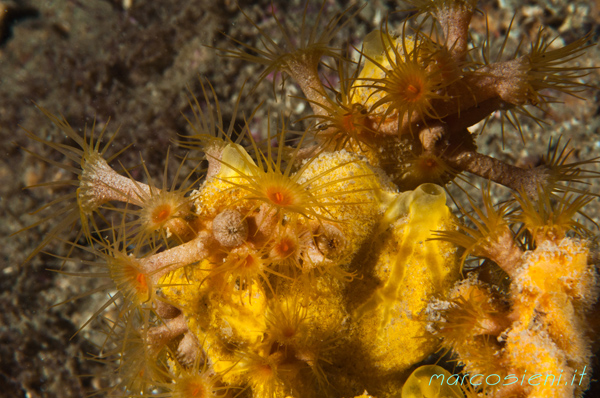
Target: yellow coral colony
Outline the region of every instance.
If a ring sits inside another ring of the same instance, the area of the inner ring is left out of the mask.
[[[265,283],[269,278],[265,273],[258,279],[242,278],[232,270],[226,270],[231,253],[217,253],[193,271],[179,270],[164,277],[160,283],[176,285],[162,290],[168,301],[182,308],[191,330],[211,347],[210,360],[224,381],[233,385],[250,385],[257,396],[279,396],[284,393],[302,397],[323,394],[331,388],[340,389],[352,374],[352,384],[365,386],[377,383],[399,391],[402,378],[395,377],[436,349],[435,341],[425,336],[424,312],[427,302],[423,297],[444,294],[459,275],[453,245],[440,241],[428,241],[433,230],[454,228],[443,188],[428,183],[413,192],[398,193],[382,173],[349,152],[322,153],[301,169],[302,176],[289,175],[296,184],[310,183],[310,193],[316,198],[324,198],[316,208],[317,220],[302,216],[282,206],[283,219],[276,217],[270,226],[253,212],[265,204],[242,181],[261,173],[242,147],[229,151],[233,144],[228,144],[223,151],[221,171],[207,181],[194,197],[197,202],[218,212],[232,209],[245,215],[245,221],[252,226],[240,252],[271,268],[273,282]],[[272,258],[273,248],[289,229],[295,230],[285,267],[279,267],[280,257]],[[356,271],[367,262],[376,264],[368,283],[364,271]],[[380,247],[370,250],[365,247],[366,238],[381,241]],[[256,367],[268,367],[272,373],[270,377],[255,375]],[[336,371],[329,366],[336,363],[348,363],[343,373]],[[303,242],[297,231],[305,230],[315,238]],[[378,368],[379,377],[370,376],[361,381],[366,370],[373,371]],[[347,355],[359,349],[361,361]],[[261,238],[268,227],[270,239]],[[208,307],[198,314],[199,303]],[[364,280],[351,282],[356,275]],[[240,350],[230,350],[233,343]]]
[[[562,65],[587,48],[584,39],[552,51],[541,34],[526,53],[495,62],[471,60],[469,24],[476,7],[473,0],[412,1],[440,26],[428,32],[405,24],[395,37],[387,23],[365,38],[357,71],[347,74],[350,62],[328,43],[359,9],[350,8],[330,21],[322,32],[306,27],[306,15],[296,41],[277,20],[286,45],[279,45],[255,23],[266,49],[255,49],[233,38],[242,50],[220,50],[226,55],[267,66],[259,80],[276,70],[287,74],[300,86],[312,109],[315,123],[291,141],[285,125],[278,133],[266,132],[267,142],[256,142],[247,123],[241,132],[224,125],[214,91],[201,81],[202,100],[191,99],[193,137],[181,145],[200,150],[210,165],[199,186],[188,177],[184,187],[147,185],[115,172],[104,158],[112,140],[101,150],[97,139],[78,135],[68,123],[41,109],[79,148],[47,142],[82,169],[41,158],[78,175],[76,192],[55,202],[72,201],[56,212],[62,219],[32,255],[38,252],[61,231],[80,219],[89,245],[71,244],[99,259],[84,263],[98,270],[88,275],[108,280],[98,291],[110,291],[110,299],[94,314],[106,323],[107,339],[97,359],[114,363],[109,393],[115,396],[299,398],[343,397],[418,398],[479,396],[579,398],[590,382],[592,353],[587,315],[598,298],[597,277],[590,257],[589,232],[575,219],[593,197],[571,184],[595,176],[580,162],[570,163],[567,147],[551,151],[543,167],[522,170],[478,152],[468,128],[497,111],[528,116],[525,106],[544,107],[551,99],[539,90],[550,87],[571,94],[587,85],[579,81],[587,69]],[[446,185],[464,171],[513,189],[514,199],[497,206],[484,191],[483,204],[467,211],[461,203],[462,221],[447,206]],[[318,72],[323,55],[338,59],[341,89],[325,86]],[[418,365],[440,350],[453,354],[458,366]],[[485,260],[475,266],[464,262],[470,256]],[[123,208],[106,206],[110,202],[123,202]],[[30,228],[52,219],[50,215]]]

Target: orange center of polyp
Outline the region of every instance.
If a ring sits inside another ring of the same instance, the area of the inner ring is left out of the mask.
[[[355,131],[356,127],[354,123],[354,119],[352,114],[347,114],[342,117],[342,124],[345,130],[346,131],[351,132]]]
[[[255,260],[253,256],[251,255],[247,255],[243,263],[243,266],[245,266],[245,268],[251,268],[255,266]]]
[[[406,95],[407,99],[411,101],[415,101],[419,98],[421,91],[421,87],[413,84],[412,83],[407,85],[406,90]]]
[[[274,204],[280,206],[286,206],[292,204],[292,199],[290,194],[281,189],[267,189],[267,195],[268,199]]]
[[[147,283],[145,275],[142,273],[138,273],[136,276],[136,281],[138,285],[138,287],[141,292],[145,292],[147,289]]]
[[[171,214],[171,208],[170,206],[165,204],[165,205],[158,206],[152,213],[152,221],[157,224],[163,223],[163,222],[167,221]]]
[[[187,392],[186,397],[193,397],[200,398],[205,396],[204,392],[205,388],[204,389],[205,386],[201,383],[196,381],[192,381],[187,387]]]
[[[290,238],[286,237],[287,238],[284,238],[277,244],[276,249],[277,255],[282,258],[286,258],[294,252],[295,247],[294,243]]]
[[[259,379],[267,381],[273,377],[274,372],[271,366],[267,364],[262,364],[258,366],[257,371],[257,375]]]
[[[136,270],[135,279],[135,289],[137,298],[141,301],[146,301],[150,299],[150,290],[147,278],[145,274]]]
[[[424,167],[429,168],[435,168],[433,167],[437,166],[437,162],[434,159],[430,158],[428,158],[424,160],[422,164],[423,164]]]
[[[293,327],[288,325],[282,328],[282,334],[284,338],[289,339],[293,337],[296,333],[296,329]]]

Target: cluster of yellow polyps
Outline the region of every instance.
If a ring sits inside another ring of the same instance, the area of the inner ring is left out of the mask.
[[[320,154],[303,172],[297,182],[311,181],[318,187],[310,192],[325,199],[316,210],[323,219],[315,220],[278,209],[283,214],[270,223],[256,219],[264,203],[244,185],[252,172],[249,158],[241,146],[232,150],[230,143],[220,156],[221,169],[193,195],[197,205],[209,217],[233,209],[243,215],[250,226],[246,241],[230,251],[217,252],[197,265],[180,269],[163,277],[161,284],[167,301],[183,310],[189,328],[203,344],[209,360],[226,384],[234,386],[251,386],[254,397],[279,397],[287,394],[301,397],[324,396],[334,391],[351,393],[358,385],[380,391],[401,391],[403,371],[436,350],[435,338],[426,336],[424,312],[430,296],[443,297],[457,279],[459,265],[453,244],[432,239],[432,230],[453,229],[454,223],[442,188],[429,183],[411,192],[397,193],[384,175],[356,156],[344,151]],[[314,240],[319,241],[320,235],[335,231],[335,246],[328,252],[306,241],[302,261],[292,261],[282,267],[269,253],[278,233],[288,225],[298,230],[315,229]],[[242,277],[242,273],[226,268],[227,258],[236,250],[266,264],[259,275]],[[264,243],[260,236],[270,228],[270,238]]]

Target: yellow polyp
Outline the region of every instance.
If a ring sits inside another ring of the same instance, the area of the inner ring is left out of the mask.
[[[459,385],[463,378],[456,376],[452,376],[448,371],[441,367],[436,365],[424,365],[413,371],[403,386],[401,398],[464,398],[464,395]]]
[[[388,56],[395,62],[395,52],[390,47],[395,46],[399,54],[404,54],[404,48],[408,54],[414,49],[414,40],[409,36],[403,36],[404,43],[401,43],[380,30],[375,30],[367,35],[363,41],[363,46],[362,51],[364,55],[365,59],[364,65],[351,91],[353,94],[351,100],[354,103],[359,103],[367,107],[371,107],[381,99],[385,92],[380,91],[368,86],[374,83],[376,80],[386,78],[386,69],[391,69],[391,65]]]

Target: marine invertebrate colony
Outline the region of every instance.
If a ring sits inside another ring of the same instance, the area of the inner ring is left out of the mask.
[[[108,281],[97,292],[114,292],[92,318],[103,318],[107,339],[95,359],[112,364],[106,392],[116,396],[156,396],[351,397],[366,391],[378,397],[428,395],[418,384],[432,369],[411,370],[441,346],[453,351],[467,373],[519,378],[531,373],[573,376],[592,364],[586,318],[597,297],[596,275],[589,257],[588,232],[575,218],[593,196],[574,184],[597,175],[585,170],[585,162],[569,162],[569,151],[556,149],[542,167],[524,170],[477,152],[474,135],[467,129],[496,111],[531,116],[526,107],[544,108],[552,100],[548,88],[573,95],[586,86],[581,80],[589,70],[568,64],[587,48],[589,36],[554,49],[541,31],[530,47],[506,59],[474,58],[468,32],[476,2],[468,0],[414,1],[415,15],[396,31],[386,22],[365,38],[356,63],[328,43],[346,21],[361,11],[353,6],[320,27],[321,12],[311,28],[304,17],[297,39],[277,20],[284,45],[274,40],[254,22],[265,48],[253,48],[232,37],[238,48],[219,49],[222,54],[266,66],[258,83],[277,70],[299,85],[312,109],[307,130],[293,137],[282,120],[270,123],[263,143],[251,134],[248,120],[239,131],[223,122],[212,86],[201,81],[202,94],[189,100],[193,116],[188,119],[195,134],[181,144],[203,155],[209,164],[201,182],[188,175],[182,183],[145,184],[112,168],[105,156],[111,142],[101,147],[94,126],[82,138],[63,120],[41,109],[79,147],[47,143],[80,167],[42,159],[77,175],[73,192],[44,207],[62,204],[62,208],[39,222],[62,218],[32,256],[76,221],[83,227],[71,247],[97,257],[88,263],[90,275]],[[484,195],[484,211],[476,207],[459,222],[446,204],[445,187],[462,172],[480,176],[514,190],[514,201],[496,206]],[[482,386],[472,382],[448,389],[455,395],[470,394],[503,397],[580,396],[587,384],[554,387],[499,383]],[[319,69],[327,56],[337,62],[339,88],[321,77]],[[464,259],[470,255],[489,260],[465,276]],[[486,269],[510,279],[502,284],[476,275]],[[29,131],[31,139],[45,142]]]

